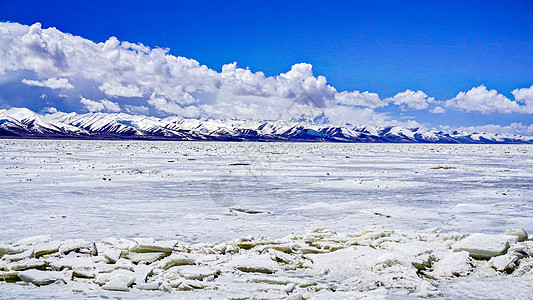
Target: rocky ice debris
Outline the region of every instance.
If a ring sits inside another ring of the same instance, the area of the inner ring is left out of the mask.
[[[408,295],[426,297],[439,296],[439,281],[454,277],[483,276],[494,276],[495,272],[505,276],[533,276],[533,241],[529,240],[524,230],[509,230],[503,235],[446,233],[441,235],[437,230],[415,231],[399,231],[387,230],[380,227],[366,227],[354,233],[338,233],[324,229],[312,229],[300,234],[294,234],[278,239],[248,237],[222,243],[206,244],[184,244],[173,241],[156,241],[152,239],[108,239],[94,243],[81,240],[54,241],[48,236],[36,236],[9,243],[0,243],[0,280],[7,283],[20,281],[39,286],[55,283],[65,283],[69,285],[91,285],[107,291],[124,292],[135,290],[165,292],[202,290],[235,292],[235,289],[259,295],[267,290],[269,298],[310,298],[314,294],[329,298],[340,295],[353,296],[362,291],[404,289]]]

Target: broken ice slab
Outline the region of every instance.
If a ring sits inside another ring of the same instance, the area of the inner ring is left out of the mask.
[[[509,247],[510,242],[516,243],[518,239],[516,236],[507,235],[492,235],[480,233],[475,233],[456,243],[452,247],[454,251],[465,251],[469,253],[472,258],[479,259],[489,259],[492,257],[500,255],[505,253]]]
[[[37,270],[31,269],[33,270],[26,270],[18,273],[18,277],[23,281],[37,285],[37,286],[50,284],[55,282],[60,281],[64,282],[70,279],[68,273],[55,271],[43,271]]]
[[[178,243],[175,241],[156,241],[152,238],[136,238],[132,240],[134,240],[135,244],[129,247],[129,251],[134,252],[142,252],[140,253],[149,252],[157,252],[172,253],[174,246]]]

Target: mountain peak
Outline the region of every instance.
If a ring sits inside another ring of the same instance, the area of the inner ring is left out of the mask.
[[[37,117],[39,115],[34,112],[26,108],[11,108],[3,112],[5,115],[14,119],[19,120],[23,120]]]
[[[162,119],[140,115],[131,115],[124,113],[92,113],[82,114],[57,112],[57,113],[41,115],[25,108],[12,108],[8,110],[0,110],[0,137],[41,138],[51,137],[119,139],[199,140],[228,141],[309,141],[350,142],[425,143],[533,143],[533,138],[513,135],[498,135],[486,133],[472,133],[461,131],[432,131],[419,128],[407,128],[399,126],[390,126],[380,127],[373,125],[354,126],[350,125],[339,126],[331,125],[325,115],[309,116],[307,120],[289,121],[257,121],[202,119],[191,119],[175,116]]]

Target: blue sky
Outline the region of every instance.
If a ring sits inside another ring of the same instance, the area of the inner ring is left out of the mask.
[[[40,21],[42,28],[55,27],[60,31],[82,37],[96,43],[104,42],[114,35],[118,40],[144,44],[152,48],[169,48],[169,54],[193,59],[219,73],[224,64],[236,62],[238,67],[247,68],[253,73],[261,71],[268,77],[288,72],[294,64],[309,63],[315,77],[326,76],[327,84],[339,91],[366,91],[379,94],[380,99],[387,99],[407,90],[422,91],[435,101],[445,101],[481,85],[513,102],[518,100],[511,91],[530,88],[533,83],[533,1],[336,1],[327,4],[323,1],[269,1],[254,3],[247,1],[215,2],[185,1],[21,1],[1,0],[0,5],[0,20],[30,25]],[[533,119],[530,110],[514,111],[474,109],[470,111],[460,104],[445,106],[430,104],[429,109],[439,106],[445,108],[446,113],[434,114],[422,109],[401,110],[399,106],[371,107],[374,111],[396,120],[413,120],[430,127],[445,126],[477,126],[491,124],[508,125],[514,122],[530,125]],[[529,94],[525,91],[521,101],[523,106]],[[44,80],[44,76],[37,76],[31,80]]]

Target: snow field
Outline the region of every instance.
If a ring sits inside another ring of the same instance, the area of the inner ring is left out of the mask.
[[[342,144],[314,143],[222,143],[198,142],[95,141],[0,140],[0,208],[3,220],[0,224],[1,273],[0,298],[90,297],[94,296],[194,298],[262,297],[347,298],[379,297],[508,298],[531,297],[531,240],[523,241],[523,232],[533,232],[533,188],[533,146],[527,145]]]

